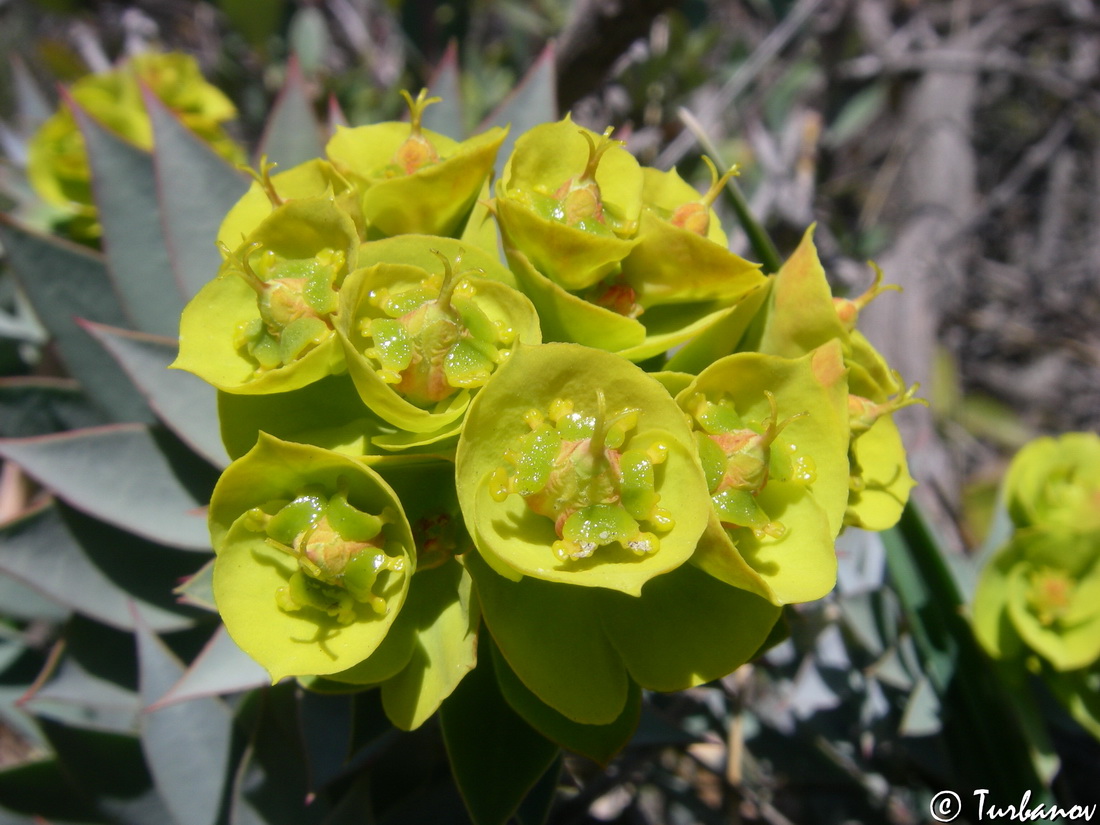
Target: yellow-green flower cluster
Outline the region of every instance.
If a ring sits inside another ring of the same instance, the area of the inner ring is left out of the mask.
[[[999,658],[1036,654],[1057,671],[1079,670],[1095,664],[1100,657],[1100,437],[1093,433],[1069,433],[1056,438],[1046,437],[1035,440],[1021,450],[1013,460],[1004,483],[1004,501],[1016,529],[1012,538],[984,568],[975,596],[973,608],[975,628],[986,649]]]
[[[1012,461],[1002,488],[1003,502],[1015,529],[1009,541],[988,561],[982,571],[972,603],[972,617],[975,634],[990,655],[1006,664],[1038,674],[1069,713],[1096,737],[1100,738],[1100,537],[1100,437],[1095,433],[1078,432],[1036,439],[1024,447]]]
[[[407,96],[411,120],[336,130],[323,157],[275,174],[267,165],[221,226],[222,268],[183,312],[177,365],[217,386],[224,440],[233,458],[211,501],[216,596],[229,633],[274,676],[297,676],[319,690],[378,686],[394,723],[413,728],[431,714],[476,663],[477,637],[483,618],[501,682],[544,710],[532,716],[601,731],[621,730],[639,689],[677,690],[725,675],[760,651],[785,604],[820,598],[836,581],[834,541],[845,524],[884,526],[901,511],[910,486],[895,428],[884,462],[860,447],[909,397],[854,328],[855,303],[834,304],[809,238],[776,276],[731,253],[711,204],[728,178],[713,170],[711,190],[701,196],[677,175],[644,168],[615,141],[564,119],[521,134],[491,197],[490,177],[504,129],[456,142],[422,127],[422,112],[433,100]],[[812,330],[791,336],[808,305]]]
[[[153,129],[141,95],[143,86],[155,94],[187,127],[227,160],[238,162],[243,159],[243,152],[224,130],[223,124],[236,116],[236,108],[221,91],[205,81],[194,58],[182,53],[145,53],[126,59],[111,71],[86,76],[73,84],[68,93],[69,98],[112,131],[146,151],[153,147]],[[29,144],[28,177],[35,190],[43,200],[61,210],[69,219],[69,232],[80,239],[96,239],[100,233],[91,187],[91,172],[84,140],[70,106],[62,105],[40,128]]]

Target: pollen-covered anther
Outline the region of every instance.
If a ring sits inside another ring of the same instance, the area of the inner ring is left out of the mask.
[[[564,562],[573,561],[578,561],[592,556],[597,548],[597,545],[593,542],[576,542],[565,540],[558,540],[553,543],[552,548],[553,553],[559,560]]]
[[[636,555],[643,556],[654,553],[659,549],[660,541],[658,537],[651,533],[645,533],[643,532],[625,542],[625,546]]]

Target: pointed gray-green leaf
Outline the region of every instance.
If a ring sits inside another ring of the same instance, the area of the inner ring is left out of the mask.
[[[302,5],[293,14],[289,24],[287,37],[291,52],[296,55],[305,74],[311,76],[323,69],[325,57],[332,50],[332,42],[324,12],[320,8],[310,5]]]
[[[14,56],[11,61],[14,96],[19,127],[29,134],[53,114],[54,108],[24,63],[18,56]]]
[[[213,636],[189,667],[179,678],[149,709],[154,710],[165,706],[198,698],[230,694],[261,687],[270,683],[270,677],[264,669],[240,649],[220,624]]]
[[[453,40],[447,47],[442,58],[430,80],[428,87],[431,95],[441,98],[439,102],[425,109],[422,119],[422,127],[459,141],[465,138],[465,121],[456,44]]]
[[[143,425],[122,424],[34,438],[0,440],[0,455],[21,465],[33,477],[75,508],[148,539],[174,547],[203,552],[210,550],[204,507],[213,481],[213,471],[199,459]]]
[[[249,179],[229,164],[182,124],[176,114],[168,109],[156,95],[145,92],[145,104],[151,118],[155,135],[154,166],[156,173],[158,198],[163,217],[165,237],[175,277],[185,299],[193,297],[205,283],[214,277],[222,261],[215,242],[221,221],[229,210],[249,188]]]
[[[81,325],[117,360],[166,426],[214,466],[222,468],[228,464],[228,457],[221,440],[217,408],[217,391],[197,376],[180,370],[169,370],[168,366],[179,352],[177,339],[132,332],[87,322]]]
[[[495,169],[498,178],[503,172],[504,166],[512,152],[516,139],[534,126],[558,120],[554,48],[551,42],[541,53],[526,75],[505,99],[485,120],[477,129],[478,133],[494,126],[510,126],[509,132],[498,152]]]
[[[118,302],[101,256],[76,245],[37,234],[0,214],[0,240],[14,270],[36,313],[56,343],[66,367],[93,400],[115,420],[152,422],[153,415],[124,372],[106,352],[90,343],[88,335],[72,321],[77,317],[118,327],[130,327],[130,321]]]
[[[212,557],[197,571],[172,590],[180,603],[199,608],[213,613],[217,612],[213,591],[213,575],[214,561]]]
[[[138,695],[132,690],[83,667],[75,657],[66,654],[55,672],[44,686],[30,694],[22,704],[38,718],[48,718],[61,722],[126,733],[136,733],[141,705]]]
[[[123,302],[140,330],[163,335],[176,335],[184,300],[174,277],[166,246],[156,194],[156,181],[151,155],[111,133],[78,105],[69,102],[87,146],[99,219],[103,229],[103,243],[107,265]]]
[[[181,607],[171,599],[171,586],[194,567],[194,555],[157,546],[69,510],[63,519],[60,505],[48,503],[0,528],[4,551],[0,556],[0,572],[26,584],[53,601],[114,628],[131,630],[134,622],[126,600],[132,598],[146,622],[157,631],[181,630],[194,624],[194,612]]]
[[[490,655],[483,647],[484,655],[479,656],[479,666],[465,678],[443,705],[440,716],[444,738],[453,775],[475,825],[503,825],[516,810],[526,795],[558,755],[558,747],[535,731],[505,701],[497,685]]]
[[[921,675],[907,701],[899,727],[899,733],[904,736],[924,736],[938,734],[942,728],[942,717],[943,709],[937,692],[929,679]]]
[[[292,58],[288,63],[286,81],[272,110],[264,131],[258,155],[277,165],[282,172],[311,159],[324,156],[324,145],[321,139],[319,127],[297,60]]]
[[[69,379],[40,376],[16,376],[0,378],[0,432],[6,437],[27,437],[109,423],[103,413],[81,391],[78,383]]]
[[[232,717],[227,706],[218,698],[208,697],[146,711],[140,718],[142,748],[156,787],[178,825],[214,825],[218,820],[228,773],[232,730]],[[151,705],[168,691],[184,673],[185,667],[135,613],[136,638],[141,702],[146,706]]]
[[[27,621],[40,620],[53,623],[60,623],[71,613],[65,607],[45,597],[24,583],[8,576],[0,576],[0,600],[5,618]]]

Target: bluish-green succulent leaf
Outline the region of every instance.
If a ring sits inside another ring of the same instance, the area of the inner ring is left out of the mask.
[[[324,145],[321,139],[319,124],[313,112],[312,105],[306,85],[297,61],[290,61],[288,65],[286,81],[267,120],[257,156],[264,157],[284,170],[324,155]]]
[[[95,799],[97,808],[104,821],[132,825],[171,821],[171,813],[154,787],[137,736],[42,720],[40,724],[48,740],[49,746],[57,756],[81,796]]]
[[[270,684],[270,677],[259,664],[240,649],[226,631],[224,625],[220,625],[205,646],[178,679],[148,705],[147,709],[152,710],[183,702],[210,697],[238,693]]]
[[[118,364],[98,346],[91,346],[87,333],[72,322],[74,317],[118,327],[132,327],[132,322],[119,303],[101,256],[75,244],[40,235],[0,214],[0,238],[13,270],[31,302],[36,314],[56,342],[64,364],[92,399],[115,420],[152,423],[154,415]]]
[[[157,194],[164,225],[165,239],[176,280],[185,299],[193,297],[222,263],[215,244],[222,218],[248,189],[249,179],[227,164],[225,160],[183,125],[176,114],[169,110],[156,95],[146,92],[144,102],[152,122],[155,139],[153,161],[157,179]]]
[[[206,502],[201,490],[212,484],[213,469],[189,453],[175,446],[144,425],[132,424],[111,426],[29,439],[0,440],[0,455],[13,461],[71,505],[98,518],[153,541],[188,550],[208,553],[210,548],[202,509]]]
[[[164,335],[175,335],[183,303],[183,293],[174,276],[165,240],[159,205],[156,196],[157,183],[152,158],[148,153],[113,135],[78,105],[71,104],[85,142],[92,170],[99,219],[103,227],[103,240],[107,266],[113,276],[120,298],[141,331]]]
[[[466,136],[464,110],[461,83],[461,73],[458,61],[458,52],[456,43],[452,41],[448,46],[429,81],[428,87],[431,94],[442,99],[437,104],[424,110],[422,121],[424,128],[437,132],[457,141],[463,140]]]
[[[480,131],[495,126],[509,126],[509,132],[497,155],[495,173],[497,177],[501,175],[517,138],[535,126],[557,120],[558,116],[555,64],[555,53],[553,43],[548,43],[527,73],[499,106],[490,113],[476,131]]]
[[[60,505],[46,504],[1,527],[5,551],[0,558],[0,571],[26,584],[51,600],[112,627],[130,631],[133,627],[133,616],[126,603],[132,600],[148,625],[158,631],[180,630],[194,625],[195,612],[177,604],[171,594],[173,584],[194,569],[194,555],[157,546],[72,512],[62,517]]]
[[[13,438],[43,435],[67,430],[106,425],[110,420],[81,390],[79,383],[71,379],[42,376],[9,376],[0,378],[0,433]]]
[[[233,731],[232,716],[228,707],[219,697],[207,697],[144,712],[141,717],[141,740],[147,763],[157,789],[178,825],[216,825],[222,808],[223,795],[230,768],[230,750]],[[147,708],[163,696],[184,673],[185,667],[156,634],[135,615],[139,685],[142,702]]]
[[[116,359],[165,425],[215,467],[224,467],[229,461],[220,439],[215,389],[189,373],[168,370],[168,366],[178,354],[177,339],[132,332],[85,321],[82,326]]]

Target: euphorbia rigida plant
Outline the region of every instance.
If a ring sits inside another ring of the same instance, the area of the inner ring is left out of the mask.
[[[80,112],[93,98],[74,88],[76,120],[96,168],[179,175],[167,152],[185,152],[218,195],[201,215],[180,202],[174,186],[151,187],[164,214],[156,254],[186,275],[168,313],[180,318],[178,350],[155,324],[124,332],[122,313],[104,313],[85,325],[145,394],[100,395],[121,425],[88,434],[80,449],[123,439],[181,500],[179,523],[122,514],[46,460],[74,442],[10,442],[4,452],[58,493],[64,524],[70,507],[152,541],[215,555],[203,565],[179,563],[192,613],[138,611],[113,621],[138,635],[143,676],[155,660],[200,683],[218,654],[229,658],[210,690],[180,706],[251,727],[258,761],[274,754],[268,732],[283,703],[348,702],[358,737],[374,701],[395,727],[416,731],[438,715],[455,778],[475,823],[504,823],[564,748],[607,764],[636,731],[644,691],[674,692],[724,677],[777,641],[782,607],[824,597],[836,582],[835,539],[848,526],[885,530],[898,519],[913,484],[892,413],[915,398],[856,327],[860,309],[882,290],[878,279],[859,299],[834,299],[809,233],[777,272],[733,254],[713,203],[736,170],[712,171],[708,191],[699,193],[676,173],[642,167],[610,130],[592,131],[566,117],[509,137],[503,124],[461,141],[428,127],[434,97],[407,94],[409,120],[339,128],[314,157],[258,162],[248,177],[224,176],[220,98],[198,86],[166,96],[138,60],[114,84],[145,83],[143,117],[105,125],[140,143],[150,121],[157,140],[152,164]],[[106,281],[103,260],[126,276],[134,270],[107,214],[70,197],[92,244],[104,219],[104,258],[56,245],[7,225],[3,239],[24,270],[49,253]],[[216,621],[230,637],[184,668],[156,633]],[[240,761],[225,733],[216,791],[240,806],[256,763]],[[153,792],[170,807],[188,803],[170,790],[177,765],[146,742]],[[68,334],[72,309],[46,315],[74,373],[87,355]],[[334,782],[309,798],[354,807],[359,784]],[[306,750],[336,733],[317,719],[288,737]],[[238,711],[210,696],[252,687]],[[267,683],[290,683],[293,693],[256,687],[257,663]],[[187,241],[205,234],[209,255],[197,259]],[[202,403],[176,404],[165,380]],[[187,62],[167,62],[181,85],[190,77]],[[114,190],[103,180],[100,210]]]

